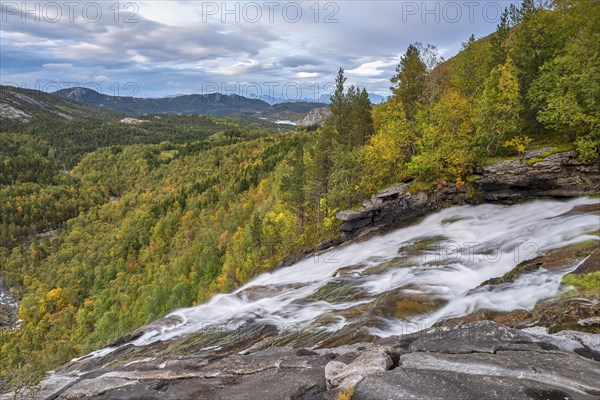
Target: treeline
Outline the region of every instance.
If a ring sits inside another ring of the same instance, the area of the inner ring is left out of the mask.
[[[18,123],[0,125],[0,132],[16,132],[30,136],[34,140],[46,143],[56,163],[66,169],[70,169],[80,161],[84,155],[99,148],[117,145],[146,144],[158,144],[164,141],[175,143],[183,143],[205,139],[218,132],[225,132],[231,136],[238,136],[243,132],[268,130],[273,132],[284,131],[291,128],[255,118],[239,115],[228,117],[217,117],[206,115],[161,115],[136,116],[134,123],[122,123],[119,119],[109,118],[103,121],[88,119],[67,120],[56,116],[36,115],[28,124]]]
[[[352,125],[354,107],[344,109],[342,98],[344,76],[341,70],[338,79],[338,89],[331,106],[332,117],[320,133],[317,159],[322,159],[319,196],[327,199],[330,205],[349,205],[385,185],[400,181],[411,181],[414,189],[425,188],[437,182],[451,181],[464,185],[470,178],[476,167],[496,158],[521,154],[529,147],[551,146],[577,150],[581,160],[589,161],[599,156],[600,149],[600,25],[595,22],[600,18],[600,3],[592,0],[558,0],[551,2],[525,0],[520,7],[512,6],[504,11],[496,32],[488,37],[476,40],[473,36],[463,44],[461,52],[447,62],[440,58],[434,45],[411,44],[401,59],[391,82],[392,95],[388,101],[372,108],[372,128],[357,128]],[[354,98],[354,89],[350,88],[345,97]],[[359,102],[353,101],[354,106],[360,108]]]

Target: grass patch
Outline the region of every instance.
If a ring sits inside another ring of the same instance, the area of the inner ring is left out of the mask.
[[[560,145],[555,149],[542,153],[538,156],[526,161],[526,163],[530,166],[534,165],[535,163],[543,161],[545,158],[551,155],[559,153],[566,152],[573,150],[575,148],[574,144],[570,143],[565,143]]]
[[[472,183],[482,178],[482,175],[473,174],[466,177],[466,182],[468,183]]]
[[[563,277],[562,283],[573,287],[572,292],[575,293],[570,293],[578,296],[596,300],[600,300],[600,271],[584,274],[568,274]]]
[[[168,162],[170,161],[178,155],[178,150],[164,150],[166,151],[161,151],[161,152],[158,157],[159,162]]]
[[[519,156],[489,156],[491,157],[487,157],[483,158],[480,165],[483,167],[486,166],[491,165],[500,161],[509,160],[519,160],[522,158]]]
[[[352,397],[354,393],[354,387],[351,387],[339,393],[337,397],[337,400],[350,400]]]
[[[455,217],[453,218],[447,218],[441,221],[442,225],[450,224],[456,222],[463,220],[464,218]]]
[[[427,182],[418,180],[414,180],[408,185],[407,190],[408,192],[412,193],[416,193],[422,191],[429,191],[435,185],[431,182]]]

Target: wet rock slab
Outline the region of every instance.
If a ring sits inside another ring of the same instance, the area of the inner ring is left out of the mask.
[[[59,372],[43,381],[37,393],[26,393],[16,398],[71,399],[286,399],[335,399],[340,391],[354,386],[353,399],[420,399],[424,400],[447,399],[479,400],[484,399],[597,399],[600,394],[597,378],[600,374],[600,336],[578,332],[563,332],[554,335],[534,334],[514,329],[493,322],[485,321],[453,327],[434,328],[404,336],[390,337],[369,343],[315,350],[275,347],[247,354],[233,354],[226,356],[199,354],[183,356],[138,358],[116,365],[113,360],[85,373]]]

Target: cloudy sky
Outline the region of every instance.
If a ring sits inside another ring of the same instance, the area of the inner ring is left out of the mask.
[[[501,11],[510,1],[364,1],[356,0],[334,1],[242,1],[236,2],[188,1],[83,1],[27,2],[2,0],[0,43],[1,60],[0,73],[1,83],[49,91],[72,86],[86,86],[107,94],[134,95],[138,97],[159,97],[179,94],[215,92],[295,98],[318,98],[320,94],[329,93],[338,68],[343,66],[350,83],[366,87],[369,92],[388,95],[389,82],[400,57],[411,42],[433,43],[445,58],[451,57],[471,34],[481,37],[494,31]]]

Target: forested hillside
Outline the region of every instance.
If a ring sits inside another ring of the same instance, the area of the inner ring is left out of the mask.
[[[122,334],[178,308],[206,301],[211,295],[232,290],[259,273],[315,247],[336,235],[336,211],[358,205],[360,200],[388,184],[405,180],[414,191],[450,182],[468,186],[476,167],[502,157],[520,157],[524,150],[552,146],[561,149],[577,149],[582,160],[597,158],[600,144],[600,3],[592,0],[557,0],[544,7],[534,0],[525,0],[522,5],[506,11],[496,33],[484,39],[468,38],[459,54],[446,62],[440,59],[434,46],[416,43],[408,48],[391,80],[393,96],[386,102],[373,107],[365,89],[347,85],[341,68],[330,106],[331,115],[318,131],[280,134],[270,123],[239,117],[220,119],[204,116],[148,116],[137,126],[109,120],[106,124],[40,119],[22,127],[4,129],[0,151],[2,226],[0,273],[21,296],[20,329],[0,331],[0,370],[7,384],[39,373],[107,344]],[[15,245],[29,234],[58,227],[64,220],[57,238]]]
[[[81,119],[95,120],[97,121],[117,118],[120,115],[110,110],[101,110],[56,96],[42,91],[27,89],[11,86],[6,86],[0,85],[0,131],[4,131],[14,129],[34,119],[44,118],[68,120]]]
[[[228,116],[234,114],[252,115],[270,108],[268,103],[258,99],[252,99],[234,94],[222,94],[218,93],[183,95],[172,97],[152,99],[106,95],[87,88],[75,87],[77,88],[64,89],[54,92],[55,95],[79,102],[94,107],[111,110],[124,114],[133,115],[166,113],[167,114],[204,114],[220,116]]]
[[[31,236],[54,230],[63,222],[74,217],[91,206],[104,202],[109,194],[98,187],[82,187],[80,180],[63,170],[56,158],[56,152],[44,142],[28,135],[0,133],[0,246],[8,248],[25,241]]]
[[[123,123],[120,115],[108,114],[113,118],[95,119],[104,116],[82,115],[72,119],[67,119],[33,108],[28,110],[32,118],[28,123],[17,123],[0,135],[0,245],[10,247],[25,240],[30,236],[56,229],[60,224],[92,206],[106,202],[110,195],[120,195],[120,191],[112,187],[89,186],[83,189],[80,178],[69,172],[87,153],[108,146],[166,142],[183,143],[207,138],[218,132],[230,138],[239,137],[242,133],[263,130],[274,132],[284,131],[291,127],[280,127],[270,122],[244,116],[218,117],[199,115],[180,116],[160,115],[145,116],[130,123]],[[53,96],[41,92],[37,92],[45,98]],[[77,103],[64,101],[70,106]],[[38,95],[29,93],[33,97]]]

